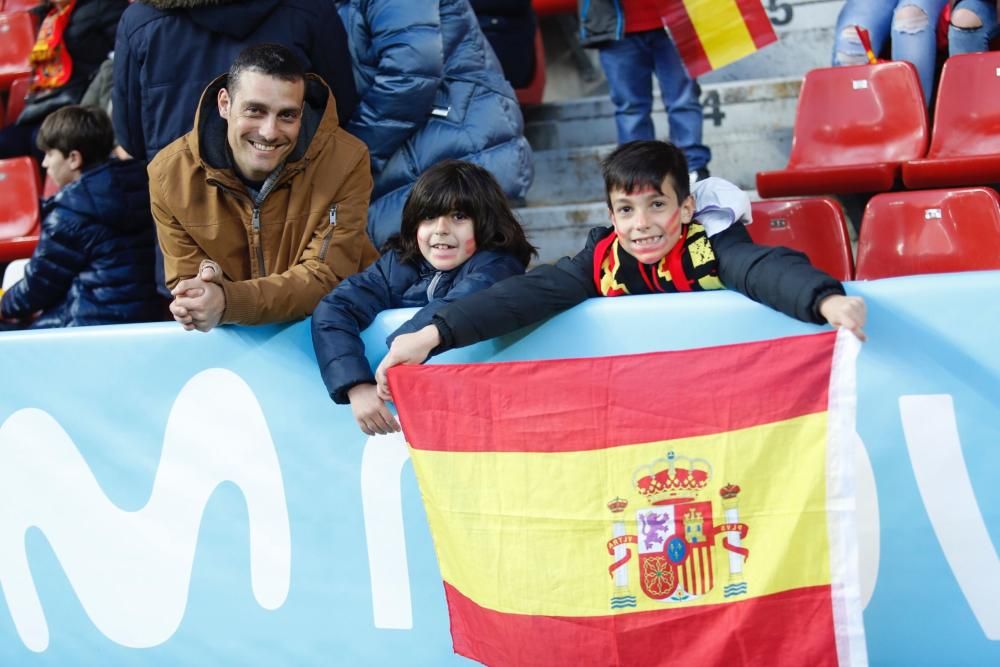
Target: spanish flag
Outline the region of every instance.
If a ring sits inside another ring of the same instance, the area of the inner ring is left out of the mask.
[[[760,0],[660,0],[663,23],[675,42],[691,77],[697,77],[736,61],[777,40],[776,34]]]
[[[490,665],[853,665],[866,660],[858,591],[851,459],[856,339],[845,331],[710,348],[601,358],[462,365],[399,366],[392,370],[391,382],[425,506],[443,577],[455,652]]]

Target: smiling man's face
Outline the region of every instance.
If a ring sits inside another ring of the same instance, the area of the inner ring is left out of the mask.
[[[251,70],[242,73],[233,93],[224,88],[219,91],[218,98],[219,113],[228,122],[227,139],[237,169],[244,178],[256,182],[264,181],[282,162],[295,146],[301,129],[305,84],[304,80],[289,81]]]

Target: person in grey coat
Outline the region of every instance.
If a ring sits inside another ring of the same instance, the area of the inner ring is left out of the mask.
[[[399,230],[405,198],[422,171],[447,158],[471,161],[489,170],[510,198],[524,198],[534,176],[531,149],[523,135],[523,119],[515,96],[467,0],[335,0],[348,34],[348,41],[360,103],[345,128],[369,146],[374,184],[367,231],[378,247]]]

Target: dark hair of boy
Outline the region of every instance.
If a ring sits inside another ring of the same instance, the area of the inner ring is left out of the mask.
[[[404,205],[400,233],[387,241],[383,250],[394,250],[404,262],[416,262],[421,256],[417,243],[417,229],[422,221],[455,211],[463,213],[473,219],[477,252],[484,249],[510,253],[526,266],[538,251],[527,240],[521,225],[513,213],[502,190],[490,172],[481,166],[461,160],[444,160],[427,169],[416,182]]]
[[[110,118],[105,111],[97,107],[85,107],[77,105],[69,105],[61,108],[47,116],[41,125],[36,138],[36,143],[40,151],[58,150],[66,157],[74,150],[80,153],[82,160],[82,168],[86,169],[107,160],[114,146],[114,132]]]
[[[611,208],[611,191],[616,190],[631,194],[649,187],[660,194],[665,194],[660,189],[665,178],[669,176],[679,203],[683,202],[690,194],[690,180],[686,158],[681,150],[669,142],[650,140],[638,140],[621,145],[602,161],[602,172],[605,184],[607,206]]]
[[[288,82],[296,82],[304,79],[306,73],[303,65],[293,52],[281,44],[273,43],[262,43],[247,47],[237,56],[229,69],[225,86],[231,96],[235,95],[241,75],[246,71],[256,72]]]

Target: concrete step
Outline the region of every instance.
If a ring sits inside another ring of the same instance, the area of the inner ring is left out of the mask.
[[[702,78],[702,84],[739,80],[752,80],[779,77],[802,77],[809,69],[828,66],[831,60],[835,22],[845,0],[761,0],[780,40],[737,62],[710,73]],[[591,96],[607,96],[608,88],[595,49],[580,49],[576,36],[577,26],[575,15],[544,17],[540,23],[545,44],[547,81],[544,99],[546,103]]]
[[[723,134],[774,130],[792,127],[801,82],[800,78],[774,78],[762,80],[722,82],[703,86],[702,102],[704,106],[704,135],[706,144],[710,146]],[[614,109],[609,99],[601,95],[536,106],[525,110],[525,134],[535,151],[607,145],[617,142],[614,120]],[[667,114],[658,96],[654,102],[652,116],[658,137],[668,138]]]
[[[777,79],[768,81],[730,82],[707,86],[705,95],[713,100],[715,107],[705,118],[704,141],[714,151],[710,168],[712,172],[748,189],[755,187],[755,176],[758,171],[779,169],[785,166],[790,150],[796,102],[801,82],[797,79]],[[554,205],[590,201],[601,194],[603,187],[600,175],[600,161],[614,148],[616,139],[610,102],[603,98],[593,97],[540,107],[534,111],[527,126],[527,135],[535,150],[535,180],[526,198],[529,205]],[[653,114],[658,136],[669,137],[665,112],[659,105]]]
[[[844,0],[764,0],[763,3],[780,40],[738,61],[702,77],[702,83],[777,77],[801,77],[811,69],[830,66],[836,21],[840,11],[844,4]]]

